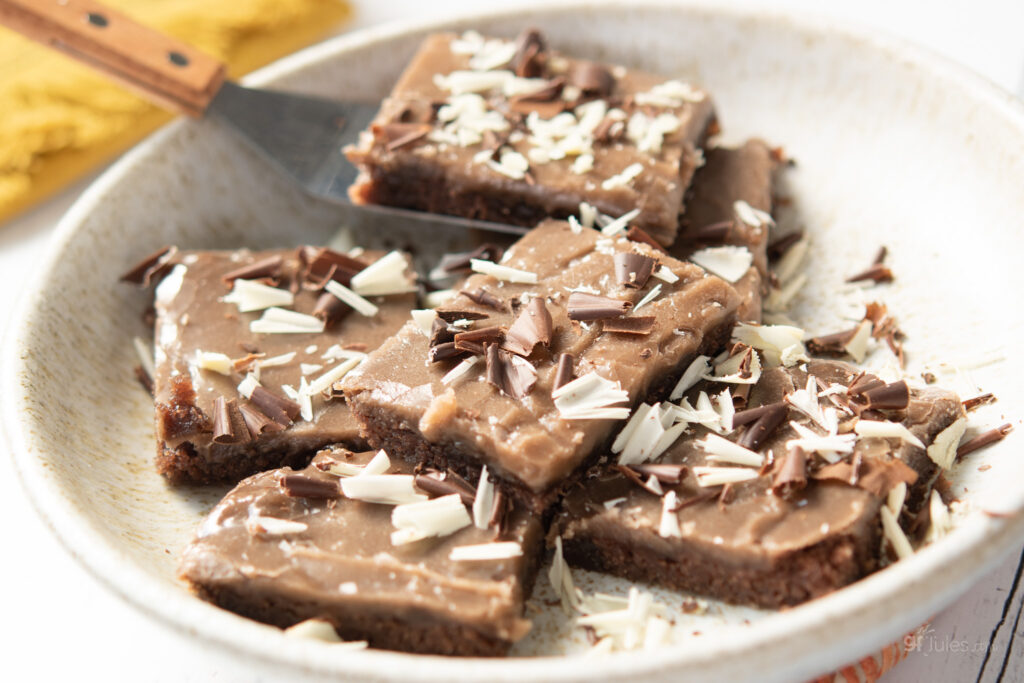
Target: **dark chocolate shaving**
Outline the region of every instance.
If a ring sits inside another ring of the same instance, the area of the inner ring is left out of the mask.
[[[330,292],[325,292],[318,297],[312,313],[313,316],[323,321],[327,327],[347,316],[353,309],[346,303]]]
[[[768,257],[771,261],[775,261],[782,257],[792,246],[801,240],[804,236],[803,230],[797,230],[781,236],[768,244],[767,249],[767,253]]]
[[[478,320],[490,317],[486,314],[469,310],[445,309],[441,310],[437,310],[437,316],[444,321],[451,323],[460,320]]]
[[[738,445],[756,452],[784,421],[788,414],[789,406],[782,402],[767,405],[769,409],[759,416],[745,431],[737,441]]]
[[[627,230],[626,235],[627,239],[636,242],[646,244],[659,251],[665,253],[666,249],[645,231],[637,226],[630,226]]]
[[[428,469],[414,476],[414,485],[434,497],[456,494],[460,495],[462,502],[467,505],[472,505],[476,496],[476,489],[462,478],[450,471],[444,472]]]
[[[685,235],[686,239],[690,241],[717,243],[725,241],[728,236],[734,224],[730,219],[709,224],[689,230]]]
[[[501,393],[517,400],[525,399],[536,383],[536,370],[532,364],[521,357],[500,349],[497,345],[493,344],[486,347],[486,381],[496,387]]]
[[[386,151],[393,151],[424,138],[432,129],[432,125],[425,123],[415,123],[393,122],[380,125],[373,125],[372,130],[375,140],[384,141]]]
[[[571,292],[568,301],[568,316],[571,320],[582,321],[590,321],[618,317],[633,307],[632,302],[580,292]]]
[[[656,262],[653,258],[633,252],[617,252],[613,258],[615,276],[618,283],[627,287],[639,289],[645,286],[654,269]]]
[[[244,279],[248,280],[266,278],[276,279],[280,276],[284,258],[280,255],[275,255],[232,270],[222,276],[222,280],[229,283],[237,279]]]
[[[148,373],[141,365],[138,365],[133,368],[134,375],[139,383],[151,396],[155,396],[155,389],[153,380]]]
[[[545,61],[546,46],[542,34],[537,29],[529,28],[521,32],[516,41],[516,51],[509,65],[516,75],[523,78],[535,78],[541,75]]]
[[[879,249],[872,263],[874,265],[878,265],[884,263],[888,253],[887,247],[883,245]]]
[[[149,287],[155,279],[159,279],[170,267],[169,261],[177,254],[177,246],[165,246],[142,260],[122,276],[119,280],[140,285],[144,287]]]
[[[611,94],[615,86],[615,78],[607,67],[597,63],[583,60],[577,60],[570,65],[567,75],[570,84],[578,88],[583,94],[605,97]]]
[[[527,358],[538,343],[547,346],[551,343],[553,331],[553,321],[542,297],[537,296],[531,299],[508,330],[501,348]]]
[[[289,497],[298,497],[316,499],[334,499],[342,497],[338,480],[328,480],[296,473],[281,475],[278,483]]]
[[[256,386],[248,399],[259,408],[262,413],[281,425],[290,425],[300,413],[300,406],[295,402],[275,394],[261,386]]]
[[[679,464],[657,463],[646,463],[630,465],[628,467],[640,475],[648,477],[653,476],[662,484],[672,486],[680,484],[683,480],[687,473],[688,469],[685,465]]]
[[[859,396],[873,389],[879,388],[885,385],[884,381],[872,374],[861,372],[852,380],[847,389],[847,394],[854,397]]]
[[[846,346],[857,332],[856,328],[808,339],[806,343],[807,349],[812,353],[818,355],[843,355],[847,353]]]
[[[595,128],[592,135],[595,142],[604,143],[611,142],[621,137],[625,133],[626,127],[625,123],[621,120],[610,116],[605,116],[599,124]]]
[[[905,381],[902,380],[866,390],[861,393],[861,398],[865,399],[869,408],[877,410],[904,410],[909,405],[910,395],[909,389]]]
[[[454,337],[454,341],[457,348],[461,350],[471,350],[465,346],[470,343],[477,345],[499,343],[505,336],[505,332],[503,328],[495,325],[466,331],[457,332]]]
[[[261,433],[282,431],[284,427],[263,413],[254,406],[246,404],[239,406],[239,410],[248,429],[252,438],[256,439]]]
[[[498,263],[504,254],[504,249],[498,245],[486,243],[469,252],[446,254],[442,258],[438,266],[444,273],[471,272],[471,260],[480,259]],[[500,147],[500,143],[495,148]]]
[[[521,115],[528,115],[535,112],[541,119],[550,119],[566,110],[568,103],[559,98],[544,100],[534,98],[530,96],[521,96],[510,99],[507,105],[508,111]],[[528,170],[524,175],[524,180],[532,186],[535,182]]]
[[[994,394],[990,393],[986,393],[963,401],[962,404],[966,412],[970,412],[981,406],[993,403],[997,400]]]
[[[633,483],[652,494],[658,496],[662,495],[663,491],[650,485],[640,474],[629,466],[613,465],[612,469],[616,470]]]
[[[479,305],[485,306],[501,312],[507,311],[504,300],[490,293],[486,289],[481,287],[474,290],[461,290],[460,293]]]
[[[656,316],[631,316],[605,320],[603,323],[603,331],[609,333],[615,333],[635,335],[649,335],[653,330],[656,323]]]
[[[718,498],[720,494],[720,490],[713,490],[711,491],[703,492],[689,498],[678,501],[675,507],[670,510],[673,512],[677,512],[688,507],[698,504],[714,500]]]
[[[864,460],[859,466],[849,461],[843,461],[823,467],[811,475],[815,480],[834,480],[859,487],[878,497],[884,497],[894,487],[901,482],[911,485],[917,480],[918,476],[914,470],[900,460],[876,457],[871,457]]]
[[[984,432],[962,444],[958,447],[956,455],[957,459],[961,458],[970,453],[1002,440],[1012,431],[1013,427],[1009,422],[996,428]]]
[[[428,359],[430,363],[434,363],[462,356],[465,352],[457,348],[454,341],[437,344],[430,348],[428,354]]]
[[[784,402],[780,401],[746,409],[735,413],[733,417],[733,427],[736,428],[756,421],[767,413],[772,412],[780,406],[785,407],[788,405]]]
[[[880,263],[876,263],[864,271],[848,278],[847,282],[853,283],[854,282],[871,280],[876,283],[885,283],[892,282],[894,279],[892,272],[888,267]]]
[[[554,391],[571,382],[574,378],[574,365],[575,359],[573,355],[569,353],[562,353],[559,357],[552,389]]]
[[[461,331],[461,329],[450,325],[440,318],[436,317],[432,322],[430,334],[430,346],[432,347],[440,344],[454,341],[455,335]]]
[[[789,500],[806,487],[807,481],[806,455],[801,447],[795,446],[789,448],[773,478],[771,489],[774,494]]]
[[[500,489],[496,489],[493,498],[492,505],[487,524],[489,528],[494,528],[499,536],[505,533],[507,522],[507,518],[509,510],[509,500]]]
[[[510,100],[510,104],[515,104],[548,103],[560,96],[565,84],[565,79],[561,77],[557,77],[546,82],[544,86],[536,90],[514,96]],[[558,100],[559,107],[564,110],[566,104],[564,101]]]
[[[367,264],[346,255],[325,247],[312,252],[306,251],[300,252],[307,261],[305,280],[314,282],[320,289],[330,280],[334,280],[346,286],[350,285],[352,277],[367,267]]]
[[[249,441],[251,438],[247,427],[241,414],[238,410],[235,399],[227,400],[222,396],[218,396],[215,400],[213,406],[213,442],[220,444],[229,444]]]

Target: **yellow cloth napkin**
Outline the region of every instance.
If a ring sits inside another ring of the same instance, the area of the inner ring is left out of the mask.
[[[171,117],[105,77],[60,54],[0,27],[0,223],[129,147]],[[178,38],[227,63],[234,78],[315,41],[350,14],[349,6],[342,0],[105,0],[106,4],[151,27]]]

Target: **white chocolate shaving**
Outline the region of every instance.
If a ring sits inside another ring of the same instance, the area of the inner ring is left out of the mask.
[[[173,268],[170,273],[161,280],[154,290],[154,298],[156,303],[165,307],[170,305],[180,290],[183,283],[184,277],[187,272],[187,266],[180,264],[176,264]]]
[[[531,284],[536,284],[538,280],[536,273],[512,268],[507,266],[496,264],[490,261],[479,259],[471,259],[471,267],[473,271],[491,276],[497,279],[514,283]]]
[[[620,403],[629,403],[628,393],[621,389],[620,383],[610,381],[592,371],[552,391],[552,397],[561,417],[565,419],[627,419],[630,411],[628,407],[610,407]]]
[[[651,274],[652,276],[669,284],[673,284],[679,281],[680,278],[666,266],[663,265]]]
[[[256,280],[247,280],[239,278],[234,280],[232,291],[220,299],[226,303],[235,303],[240,312],[248,312],[265,309],[275,306],[291,306],[294,302],[294,296],[290,291],[269,286]]]
[[[288,636],[334,643],[342,641],[331,623],[322,619],[308,619],[292,626],[284,630],[284,634]]]
[[[572,609],[578,608],[581,600],[579,592],[576,588],[571,571],[564,559],[562,540],[560,536],[555,536],[555,547],[551,565],[548,572],[548,578],[555,593],[559,598],[566,613],[570,613]]]
[[[472,368],[477,364],[481,357],[479,356],[472,356],[463,360],[442,377],[441,383],[447,386],[451,386],[457,384],[460,380],[464,379]]]
[[[293,351],[268,358],[257,360],[255,364],[261,368],[285,366],[292,362],[298,353]]]
[[[905,503],[907,491],[907,484],[901,481],[890,490],[887,495],[886,504],[892,512],[894,516],[898,519]]]
[[[662,290],[662,284],[659,283],[654,285],[635,305],[632,312],[635,313],[659,296]]]
[[[356,367],[362,362],[362,358],[350,358],[324,373],[309,383],[305,395],[314,395],[328,390],[337,382],[341,380],[346,374]]]
[[[669,80],[654,86],[649,91],[638,93],[633,97],[638,105],[644,106],[649,105],[667,107],[678,107],[688,103],[702,102],[707,97],[704,92],[695,88],[688,83],[677,80]]]
[[[676,400],[682,397],[684,393],[695,385],[707,373],[710,368],[709,362],[710,358],[705,355],[700,355],[693,360],[680,378],[670,395],[670,400]]]
[[[930,496],[929,509],[930,524],[925,536],[925,542],[932,543],[949,534],[953,528],[953,523],[949,508],[944,504],[938,491],[933,489]]]
[[[733,207],[734,212],[737,218],[750,227],[773,226],[775,223],[771,215],[764,211],[754,208],[747,202],[741,199],[734,202]]]
[[[851,339],[844,344],[844,350],[858,363],[862,363],[867,354],[872,333],[873,326],[870,320],[863,320],[858,326]]]
[[[237,387],[238,393],[247,399],[251,398],[254,389],[260,385],[258,381],[253,374],[250,373],[241,381]]]
[[[383,475],[388,472],[391,466],[390,459],[384,450],[378,450],[373,457],[355,476]]]
[[[950,469],[955,461],[958,447],[967,427],[967,418],[960,417],[937,435],[927,449],[927,455],[937,465],[944,470]]]
[[[412,309],[411,316],[418,329],[425,335],[429,337],[431,332],[433,323],[437,316],[436,311],[427,309]]]
[[[679,525],[677,512],[674,509],[677,503],[677,496],[675,490],[671,490],[662,497],[662,508],[658,531],[659,536],[666,538],[678,538],[682,536]]]
[[[752,350],[749,368],[746,375],[740,372],[740,366],[743,361],[743,353],[737,354],[716,365],[714,374],[706,372],[702,375],[703,379],[724,383],[743,384],[756,384],[760,379],[762,372],[762,366],[759,354]]]
[[[715,434],[708,433],[703,441],[698,441],[697,445],[708,454],[708,460],[752,467],[761,467],[764,462],[764,456]]]
[[[138,337],[133,337],[133,345],[141,366],[149,378],[153,379],[155,376],[155,369],[153,347]]]
[[[378,312],[378,307],[347,287],[336,281],[332,280],[325,285],[326,291],[332,294],[353,309],[366,317],[374,317]]]
[[[699,485],[703,487],[710,487],[756,479],[759,475],[758,470],[745,467],[694,466],[692,469]]]
[[[452,289],[443,289],[427,293],[424,297],[424,303],[428,308],[433,309],[445,304],[452,300],[458,293]]]
[[[281,308],[272,307],[265,309],[260,319],[250,322],[250,331],[254,333],[269,334],[318,334],[323,332],[325,327],[324,321],[312,316]]]
[[[640,209],[634,209],[610,221],[601,228],[601,233],[606,236],[613,236],[627,229],[630,222],[640,214]]]
[[[859,419],[855,426],[855,431],[859,436],[867,438],[897,438],[925,450],[925,444],[903,424],[891,421],[869,420]]]
[[[408,264],[406,259],[400,251],[391,251],[352,277],[350,289],[361,296],[377,296],[407,293],[416,291],[416,287],[406,274]]]
[[[418,493],[414,486],[414,479],[413,475],[389,474],[355,476],[341,480],[342,490],[346,497],[372,503],[395,505],[425,501],[429,498],[425,494]]]
[[[272,536],[284,536],[305,532],[308,528],[307,524],[300,522],[272,517],[257,515],[250,515],[246,520],[245,525],[248,532],[253,535]]]
[[[746,247],[726,245],[715,247],[709,247],[695,252],[690,256],[690,260],[710,272],[731,283],[735,283],[745,275],[750,268],[754,258]]]
[[[523,554],[522,547],[518,542],[508,541],[453,547],[448,558],[453,561],[484,561],[516,558]]]
[[[913,548],[892,512],[887,506],[882,506],[879,511],[885,537],[891,544],[898,558],[902,560],[913,554]]]
[[[214,352],[198,351],[196,365],[202,369],[212,371],[227,376],[231,375],[234,368],[231,360],[226,354]]]
[[[635,162],[624,169],[619,173],[609,177],[603,181],[601,187],[606,191],[629,185],[629,183],[643,172],[643,165],[638,162]]]
[[[397,531],[391,533],[391,541],[393,545],[403,545],[430,537],[443,537],[453,533],[473,523],[458,493],[421,502],[409,503],[397,505],[392,511],[391,520]]]
[[[475,497],[472,508],[474,525],[480,529],[487,529],[489,525],[489,518],[494,499],[495,491],[495,487],[488,477],[488,471],[486,465],[482,469]]]

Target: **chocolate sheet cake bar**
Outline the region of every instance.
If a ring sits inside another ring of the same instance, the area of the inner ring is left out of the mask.
[[[957,396],[939,389],[908,389],[904,382],[889,384],[838,361],[812,361],[805,367],[766,369],[750,393],[745,409],[733,414],[731,404],[717,412],[694,395],[723,388],[704,381],[692,390],[683,412],[693,431],[652,462],[645,461],[630,442],[643,442],[646,426],[641,424],[619,444],[618,464],[593,474],[568,493],[552,525],[551,538],[560,534],[565,556],[570,564],[742,604],[775,607],[798,604],[846,585],[877,568],[885,511],[890,505],[909,521],[924,502],[939,469],[930,456],[948,446],[940,435],[964,415]],[[661,418],[661,405],[647,414]]]
[[[426,470],[414,478],[412,465],[399,462],[381,464],[382,456],[334,449],[319,453],[308,468],[294,473],[290,468],[262,473],[244,480],[213,509],[184,553],[179,573],[200,596],[236,613],[284,628],[314,617],[329,621],[344,640],[367,640],[372,647],[423,653],[459,655],[499,655],[528,631],[531,623],[523,618],[524,601],[531,589],[544,536],[538,520],[519,509],[506,509],[502,502],[487,505],[481,529],[475,525],[480,515],[470,513],[478,495],[470,484]]]
[[[472,478],[485,466],[507,492],[540,512],[556,501],[558,490],[596,456],[632,405],[650,395],[666,395],[674,386],[678,375],[698,353],[717,350],[727,340],[739,301],[733,287],[691,263],[683,263],[644,243],[558,221],[546,221],[519,240],[499,263],[474,261],[474,273],[454,300],[440,308],[426,329],[410,323],[343,381],[343,390],[370,443],[396,457],[452,468]]]
[[[762,298],[767,289],[769,275],[767,253],[773,203],[773,182],[780,165],[779,154],[762,141],[753,139],[736,148],[716,147],[705,152],[705,163],[695,175],[681,223],[679,238],[669,251],[672,255],[682,260],[692,259],[709,266],[714,259],[729,263],[736,258],[750,265],[733,283],[743,299],[737,318],[745,322],[760,322],[762,313]],[[744,248],[749,255],[741,254]]]
[[[674,242],[683,195],[698,164],[698,150],[714,125],[714,110],[708,95],[686,83],[620,67],[567,58],[549,49],[539,32],[527,31],[516,40],[486,39],[475,33],[429,35],[402,75],[371,126],[347,155],[362,171],[349,192],[356,203],[382,204],[532,227],[546,217],[566,218],[577,213],[583,201],[614,217],[638,210],[633,222],[665,246]]]
[[[357,423],[342,400],[332,395],[334,384],[356,363],[402,326],[416,302],[415,285],[406,257],[399,253],[348,255],[321,248],[307,247],[296,250],[265,251],[166,251],[159,261],[166,275],[155,289],[155,357],[153,387],[156,407],[157,469],[173,482],[236,481],[249,474],[274,467],[305,464],[317,449],[329,443],[363,444]],[[365,293],[346,303],[329,291],[353,291],[349,287]]]

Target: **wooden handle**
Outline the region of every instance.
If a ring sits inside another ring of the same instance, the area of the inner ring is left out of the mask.
[[[154,102],[195,117],[201,116],[226,77],[223,64],[185,44],[134,22],[127,17],[91,0],[0,0],[0,22],[25,36],[61,51],[109,75],[135,89]]]

